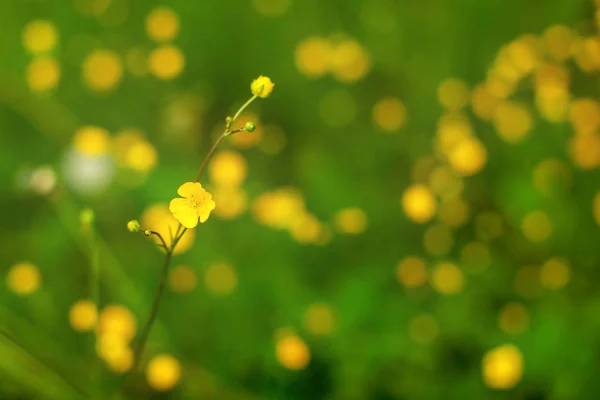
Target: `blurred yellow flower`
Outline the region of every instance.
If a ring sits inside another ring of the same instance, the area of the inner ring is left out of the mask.
[[[56,46],[58,39],[58,35],[56,27],[53,22],[46,20],[33,20],[26,25],[22,34],[22,41],[25,48],[29,53],[36,54],[52,51]]]
[[[179,382],[181,375],[181,367],[178,361],[173,356],[165,354],[161,354],[156,356],[149,362],[146,373],[146,377],[149,384],[152,388],[158,391],[167,391],[171,389]]]
[[[311,357],[310,350],[303,340],[294,334],[290,334],[284,336],[277,341],[276,346],[276,357],[280,364],[289,369],[294,370],[300,370],[304,368],[309,364]]]
[[[79,300],[70,307],[69,314],[69,321],[74,330],[81,332],[87,332],[93,330],[96,325],[98,317],[98,314],[96,306],[91,300]]]
[[[15,265],[9,270],[6,276],[6,282],[8,287],[15,293],[21,295],[26,295],[34,292],[39,288],[41,281],[41,274],[36,266],[28,262],[23,262]]]
[[[212,199],[212,195],[205,190],[199,182],[187,182],[180,186],[177,192],[182,198],[176,198],[170,201],[169,208],[175,218],[186,228],[192,228],[196,227],[198,223],[198,219],[200,219],[200,223],[204,223],[208,218],[211,212],[215,207],[215,203]]]
[[[261,75],[251,83],[251,90],[254,95],[263,98],[265,98],[269,96],[273,90],[274,84],[269,78]]]

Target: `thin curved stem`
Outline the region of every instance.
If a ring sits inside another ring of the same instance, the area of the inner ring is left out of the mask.
[[[219,137],[215,142],[207,155],[204,160],[199,170],[195,179],[195,182],[199,182],[200,178],[205,170],[208,163],[208,162],[216,149],[226,136],[227,131],[222,134]]]
[[[134,350],[134,360],[132,370],[134,370],[139,364],[150,332],[156,318],[166,283],[173,249],[167,249],[159,283],[153,301],[150,315],[140,334],[140,338]]]
[[[231,123],[235,122],[236,120],[241,114],[253,101],[257,99],[257,96],[255,95],[252,97],[243,105],[240,108],[234,116],[231,121]]]

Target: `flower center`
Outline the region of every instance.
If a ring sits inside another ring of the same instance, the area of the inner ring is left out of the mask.
[[[191,207],[197,211],[198,211],[200,207],[204,204],[205,200],[204,196],[202,196],[199,194],[192,194],[189,198],[189,203]]]

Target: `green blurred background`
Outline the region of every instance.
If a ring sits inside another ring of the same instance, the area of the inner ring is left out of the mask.
[[[0,142],[2,146],[0,208],[1,271],[5,280],[0,287],[0,399],[514,399],[597,399],[600,392],[600,299],[598,283],[600,129],[598,12],[593,0],[422,0],[318,1],[312,0],[188,1],[82,0],[5,0],[0,3]],[[126,231],[126,222],[137,217],[144,227],[167,233],[173,222],[166,206],[182,183],[192,180],[207,151],[223,129],[224,121],[250,97],[250,82],[263,73],[276,83],[270,98],[257,100],[238,122],[255,121],[258,130],[236,134],[222,144],[201,181],[218,203],[209,220],[185,236],[173,261],[164,298],[139,371],[131,372],[132,346],[150,311],[164,256],[149,238]]]

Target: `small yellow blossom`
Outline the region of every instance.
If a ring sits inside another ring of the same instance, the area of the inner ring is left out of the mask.
[[[192,228],[196,227],[198,223],[198,219],[200,219],[200,223],[204,223],[208,218],[211,212],[215,207],[215,203],[212,199],[212,195],[205,190],[199,182],[188,182],[180,186],[177,192],[182,198],[175,198],[170,203],[169,208],[175,218],[186,228]]]
[[[127,227],[130,232],[137,232],[141,229],[140,227],[140,223],[136,220],[132,220],[127,223]]]
[[[273,90],[274,84],[269,78],[261,75],[251,83],[251,90],[254,95],[263,98],[265,98],[269,96]]]

